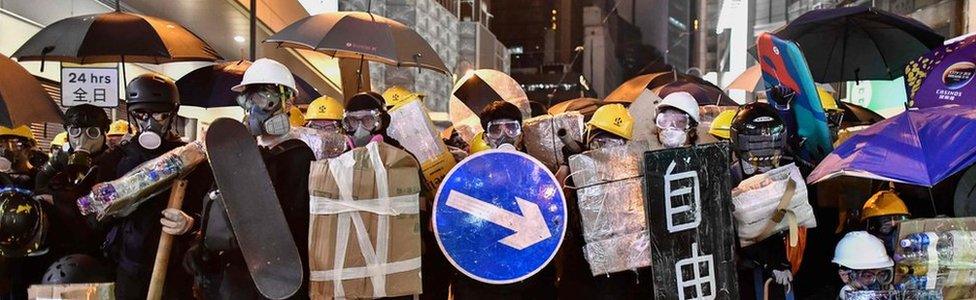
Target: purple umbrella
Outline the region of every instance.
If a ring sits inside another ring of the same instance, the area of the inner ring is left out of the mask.
[[[976,162],[976,139],[972,138],[976,133],[976,106],[947,105],[933,108],[913,108],[903,113],[875,124],[848,139],[825,158],[807,178],[808,183],[812,184],[839,176],[851,176],[897,182],[929,187]]]

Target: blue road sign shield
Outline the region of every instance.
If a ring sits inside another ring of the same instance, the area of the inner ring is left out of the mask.
[[[564,195],[559,183],[545,165],[525,153],[502,150],[491,150],[477,153],[463,160],[449,172],[436,194],[433,212],[434,231],[439,246],[449,261],[460,271],[473,279],[490,284],[505,284],[523,280],[535,274],[550,262],[562,243],[566,227],[567,214]]]

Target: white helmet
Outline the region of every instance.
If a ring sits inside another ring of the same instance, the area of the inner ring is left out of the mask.
[[[843,239],[838,242],[832,262],[847,268],[858,270],[889,268],[893,267],[894,263],[888,255],[882,241],[876,237],[865,231],[854,231],[845,235]]]
[[[668,107],[674,108],[688,114],[696,123],[700,123],[699,107],[696,99],[690,94],[686,92],[673,92],[664,97],[657,107],[657,111],[659,114],[661,110]]]
[[[280,63],[274,60],[265,58],[261,58],[252,63],[250,67],[245,72],[241,83],[230,89],[235,92],[243,92],[245,86],[253,84],[276,84],[285,86],[291,88],[296,96],[298,93],[294,77],[287,67]]]

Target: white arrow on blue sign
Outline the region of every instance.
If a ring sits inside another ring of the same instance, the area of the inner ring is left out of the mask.
[[[541,162],[521,152],[501,150],[490,150],[477,153],[463,160],[448,173],[438,190],[433,209],[434,232],[440,248],[450,262],[460,271],[473,279],[490,284],[506,284],[521,281],[540,271],[553,259],[565,236],[567,215],[565,200],[560,184],[553,175]]]

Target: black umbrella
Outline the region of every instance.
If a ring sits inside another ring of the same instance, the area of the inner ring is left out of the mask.
[[[837,101],[838,107],[844,111],[844,116],[841,124],[841,128],[853,127],[854,126],[870,125],[881,121],[885,119],[884,117],[871,110],[855,104]]]
[[[240,60],[218,64],[197,69],[185,75],[176,82],[179,90],[182,105],[206,108],[239,106],[235,99],[239,93],[234,92],[230,89],[241,82],[245,71],[250,67],[251,62],[246,60]],[[299,91],[294,104],[307,104],[321,95],[313,87],[297,76],[293,75]]]
[[[35,77],[31,74],[18,63],[0,54],[0,125],[10,128],[31,123],[50,122],[59,124],[62,120],[62,114],[57,105],[50,97]]]
[[[388,18],[365,12],[328,12],[307,17],[294,22],[265,40],[266,43],[276,43],[280,46],[319,51],[336,58],[349,58],[380,62],[388,65],[425,68],[446,74],[451,74],[449,70],[436,52],[423,37],[406,25]]]
[[[732,100],[720,89],[716,86],[703,80],[704,83],[697,82],[693,82],[682,79],[664,85],[656,89],[657,95],[663,99],[663,98],[672,93],[679,92],[686,92],[692,95],[696,100],[700,106],[712,105],[723,106],[737,106],[738,104]]]
[[[924,24],[915,20],[871,7],[863,6],[813,10],[802,15],[784,27],[774,32],[776,36],[796,42],[803,53],[815,81],[822,83],[867,80],[890,80],[903,76],[906,63],[942,44],[945,38]]]
[[[628,104],[634,101],[643,94],[644,90],[650,90],[660,97],[664,97],[668,93],[673,92],[673,87],[664,92],[663,87],[670,84],[675,84],[680,85],[687,89],[686,91],[695,95],[700,105],[734,106],[738,104],[733,101],[721,89],[710,82],[695,76],[678,72],[672,69],[671,71],[641,75],[633,78],[625,82],[618,87],[603,100],[608,103],[617,103]]]
[[[177,23],[162,19],[130,13],[116,11],[108,13],[87,15],[66,18],[47,26],[32,37],[11,56],[21,61],[38,60],[49,60],[82,64],[113,62],[151,63],[156,64],[179,61],[216,61],[222,59],[213,48],[193,33]]]

